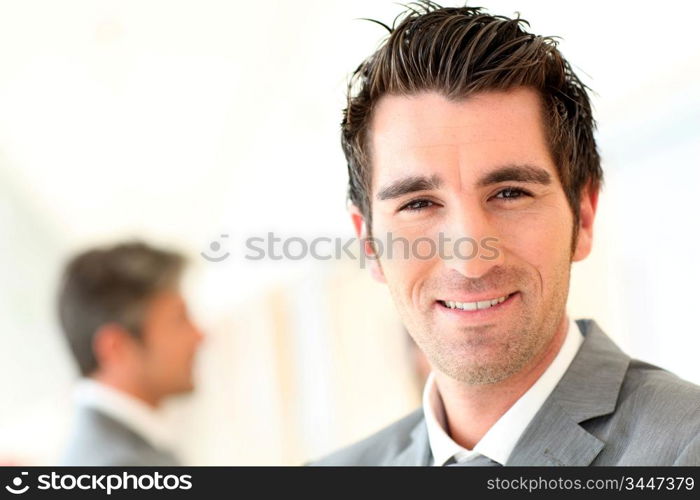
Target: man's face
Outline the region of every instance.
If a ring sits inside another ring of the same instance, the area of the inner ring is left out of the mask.
[[[196,352],[202,338],[202,334],[190,319],[182,296],[177,291],[166,291],[157,294],[149,302],[143,327],[143,335],[141,340],[140,361],[144,382],[152,393],[162,396],[191,391],[194,387],[193,378],[193,365]]]
[[[413,96],[384,96],[377,105],[370,131],[372,175],[372,234],[380,240],[405,238],[413,249],[405,259],[402,244],[396,244],[392,258],[380,257],[374,274],[386,282],[405,325],[434,368],[455,379],[471,384],[495,383],[523,370],[541,355],[559,329],[565,328],[565,313],[571,261],[583,259],[591,249],[585,236],[572,256],[571,245],[573,217],[547,145],[538,94],[531,89],[521,88],[506,92],[483,92],[456,103],[436,93],[423,93]],[[445,241],[441,255],[419,237]],[[356,211],[353,217],[358,232],[362,232],[362,218]],[[488,309],[485,301],[506,298]]]

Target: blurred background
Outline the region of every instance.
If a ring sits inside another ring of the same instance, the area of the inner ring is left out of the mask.
[[[88,246],[136,237],[185,252],[191,261],[185,289],[195,318],[207,335],[197,366],[197,392],[169,403],[165,412],[179,452],[188,465],[299,464],[358,439],[417,407],[423,383],[409,342],[397,318],[387,291],[353,260],[246,260],[245,238],[268,235],[351,238],[353,234],[345,208],[346,170],[338,133],[347,77],[386,35],[381,27],[358,18],[370,17],[389,23],[403,8],[392,1],[285,1],[3,0],[0,7],[0,464],[54,464],[71,418],[71,391],[78,374],[59,331],[53,305],[59,274],[67,258]],[[593,255],[573,267],[569,311],[574,318],[593,317],[625,351],[700,384],[700,326],[695,316],[700,278],[697,189],[700,185],[700,52],[696,23],[700,7],[692,2],[616,2],[490,1],[479,2],[495,15],[521,13],[536,34],[561,36],[560,49],[592,90],[606,181],[600,200]],[[219,263],[206,260],[200,253],[231,254]]]

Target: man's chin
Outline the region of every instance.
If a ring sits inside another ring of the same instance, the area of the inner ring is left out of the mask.
[[[502,382],[520,371],[527,363],[527,359],[513,359],[512,354],[508,359],[500,349],[494,348],[492,353],[486,345],[479,347],[471,347],[467,349],[462,348],[461,353],[455,356],[456,353],[460,353],[460,349],[455,349],[438,359],[433,360],[431,364],[449,377],[453,379],[468,385],[484,385]],[[509,362],[503,362],[506,358]]]
[[[185,396],[194,392],[195,388],[194,382],[190,381],[182,384],[177,387],[173,388],[170,394],[172,396]]]
[[[492,365],[481,365],[477,366],[471,365],[470,366],[446,367],[442,371],[451,378],[467,385],[488,385],[503,382],[519,371],[518,368],[512,366]]]

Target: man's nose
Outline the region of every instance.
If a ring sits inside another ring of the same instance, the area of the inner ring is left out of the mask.
[[[486,274],[494,267],[502,264],[505,259],[501,248],[498,227],[492,216],[477,204],[473,204],[461,206],[450,215],[449,223],[445,227],[445,238],[450,240],[445,246],[443,254],[443,261],[446,266],[457,271],[467,278],[479,278]]]
[[[194,330],[194,335],[196,344],[200,344],[204,341],[206,337],[204,333],[199,328],[195,327]]]

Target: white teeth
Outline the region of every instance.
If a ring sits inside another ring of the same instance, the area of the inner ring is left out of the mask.
[[[466,302],[448,301],[444,301],[444,304],[449,308],[454,309],[458,309],[470,311],[480,309],[478,310],[486,309],[503,302],[509,297],[507,296],[497,298],[483,301],[475,302]]]

